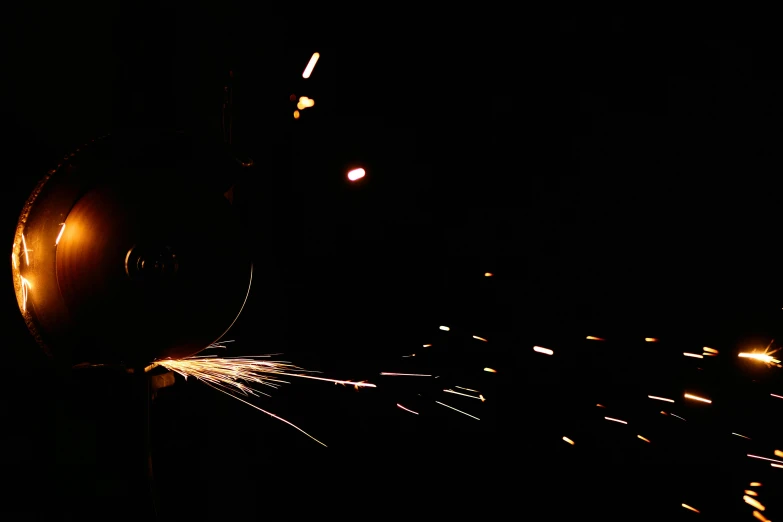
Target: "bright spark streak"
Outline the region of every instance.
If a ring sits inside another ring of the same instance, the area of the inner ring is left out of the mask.
[[[435,401],[436,403],[446,407],[463,414],[474,419],[479,420],[481,420],[479,418],[462,411],[455,408],[446,404],[442,403],[438,401]]]
[[[770,520],[766,518],[763,514],[758,511],[753,510],[753,516],[761,522],[771,522]]]
[[[686,398],[706,403],[711,404],[712,402],[711,400],[696,396],[691,394],[685,393],[684,396]]]
[[[350,181],[355,181],[364,177],[365,177],[366,173],[365,169],[361,168],[357,168],[352,170],[348,172],[347,177]]]
[[[467,388],[459,386],[455,386],[455,388],[457,388],[468,391],[478,393],[480,393],[480,391]]]
[[[770,395],[777,398],[782,399],[783,399],[783,396],[774,394],[771,393]]]
[[[776,364],[782,362],[774,358],[770,355],[766,354],[752,353],[740,353],[738,357],[745,358],[749,358],[753,359],[769,364],[774,363]]]
[[[487,339],[477,336],[473,335],[472,337],[475,339],[485,342],[488,342]]]
[[[24,234],[22,233],[21,238],[22,236],[22,244],[24,252],[26,265],[30,266],[29,265],[29,259],[28,252],[31,251],[27,248]]]
[[[761,487],[762,485],[762,483],[758,482],[751,482],[750,485],[752,487]]]
[[[576,444],[569,438],[564,436],[562,439],[563,440],[571,445],[572,445]]]
[[[588,336],[587,335],[586,340],[605,341],[605,339],[598,337],[592,336]]]
[[[310,76],[320,56],[319,52],[315,52],[312,56],[305,69],[302,75],[303,78],[308,79]]]
[[[698,358],[703,358],[703,355],[699,354],[689,353],[683,353],[683,355],[687,357]]]
[[[743,492],[747,495],[752,496],[758,496],[758,494],[754,491],[750,490],[746,490]]]
[[[677,415],[672,413],[671,415],[670,413],[670,415],[675,417],[684,421],[685,421],[687,420]]]
[[[771,462],[771,466],[777,468],[783,468],[783,465],[772,463]]]
[[[629,424],[625,421],[608,417],[605,417],[605,419],[610,421],[617,422],[623,424]]]
[[[640,435],[637,435],[637,439],[638,438],[648,443],[651,443],[651,441],[644,437]]]
[[[648,398],[656,400],[658,400],[666,402],[674,403],[675,401],[671,399],[656,396],[648,395]]]
[[[288,382],[281,379],[277,376],[304,378],[359,387],[376,387],[370,383],[325,378],[302,374],[308,371],[291,364],[279,361],[264,361],[249,357],[237,358],[222,358],[205,356],[180,359],[168,359],[156,361],[157,364],[186,378],[190,376],[219,388],[229,390],[233,393],[240,393],[245,396],[268,395],[255,389],[247,383],[254,383],[276,388]]]
[[[732,431],[732,435],[734,435],[748,440],[752,440],[752,439],[746,436],[733,432]]]
[[[700,513],[700,511],[684,503],[681,503],[682,507],[697,513]]]
[[[763,505],[755,499],[747,495],[745,495],[744,497],[743,495],[743,500],[748,504],[757,509],[761,511],[765,511],[765,506]]]
[[[413,414],[419,415],[420,414],[416,412],[405,407],[398,403],[395,405],[400,408]]]
[[[56,239],[55,246],[57,246],[62,236],[65,229],[66,224],[65,223],[61,223],[61,228],[59,233]]]
[[[439,326],[439,329],[445,331],[450,331],[450,328],[447,326]]]
[[[327,448],[327,445],[325,444],[294,424],[287,420],[263,409],[229,392],[211,384],[208,382],[204,382],[209,386],[219,391],[264,413],[291,426],[316,442]]]
[[[424,344],[423,347],[425,348],[430,347],[433,345],[431,344]]]
[[[485,402],[485,399],[482,394],[478,397],[472,395],[466,394],[452,390],[448,389],[443,389],[444,392],[458,395],[476,399]]]
[[[783,464],[783,461],[781,461],[764,457],[748,454],[746,455],[749,457],[754,458],[762,460],[769,461],[774,463]]]
[[[645,338],[645,341],[648,342],[658,342],[658,339],[656,338]]]
[[[704,351],[709,353],[718,354],[719,352],[718,350],[708,347],[703,347],[703,349]]]
[[[428,377],[432,377],[432,375],[428,374],[421,374],[401,373],[381,372],[380,375],[385,376],[407,376]]]
[[[545,354],[549,355],[553,355],[553,350],[545,348],[538,346],[534,346],[533,348],[536,352]]]
[[[484,370],[486,372],[493,373],[497,373],[497,370],[487,367],[485,367]]]

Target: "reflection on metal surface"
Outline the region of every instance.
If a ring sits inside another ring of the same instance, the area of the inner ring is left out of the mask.
[[[27,327],[45,351],[63,363],[119,364],[140,369],[159,357],[188,357],[204,348],[233,324],[247,299],[252,268],[234,209],[221,192],[198,184],[194,175],[220,168],[240,168],[217,147],[214,163],[184,155],[200,148],[180,146],[183,136],[171,134],[127,143],[100,139],[85,145],[42,178],[21,211],[12,247],[11,263],[15,294]]]

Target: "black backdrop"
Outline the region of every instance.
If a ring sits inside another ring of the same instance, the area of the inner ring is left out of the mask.
[[[740,425],[771,445],[782,437],[766,392],[781,384],[757,368],[736,366],[732,350],[753,340],[763,346],[776,335],[781,313],[776,210],[780,105],[771,43],[762,26],[678,17],[658,20],[628,16],[445,16],[434,19],[409,14],[377,17],[269,18],[237,12],[149,11],[69,10],[11,14],[6,19],[4,100],[6,186],[2,208],[5,234],[9,239],[22,204],[40,175],[81,142],[121,125],[149,120],[217,134],[221,81],[228,64],[235,72],[235,142],[258,166],[236,189],[256,267],[250,301],[232,333],[231,355],[274,353],[333,377],[372,380],[379,389],[362,390],[298,381],[256,402],[302,427],[331,446],[327,451],[287,426],[199,384],[180,380],[155,398],[152,422],[161,509],[168,519],[246,512],[272,519],[302,519],[305,511],[327,516],[384,516],[391,508],[412,517],[561,513],[613,516],[690,515],[679,503],[699,504],[704,514],[744,513],[740,490],[750,472],[739,441],[720,438]],[[124,459],[131,441],[123,386],[115,374],[56,376],[23,327],[8,277],[5,301],[7,364],[2,381],[7,485],[1,509],[9,513],[82,512],[97,508],[127,513],[137,497],[123,495]],[[716,408],[687,410],[688,432],[660,422],[644,397],[654,388],[677,396],[686,385],[711,391]],[[379,377],[381,371],[425,373],[484,391],[489,400],[479,408],[453,399],[483,419],[479,423],[435,405],[439,382]],[[593,409],[596,402],[609,403],[661,441],[652,450],[615,433]],[[719,346],[728,358],[696,364],[680,355],[707,346]],[[290,94],[311,96],[317,103],[294,121]],[[345,170],[363,165],[369,176],[358,186],[345,182]],[[300,71],[316,49],[322,56],[311,79],[303,81]],[[553,347],[557,357],[544,361],[530,349],[535,344]],[[396,408],[397,403],[423,405],[418,418]],[[583,339],[590,334],[609,338],[600,350]],[[561,441],[564,433],[576,433],[573,449]],[[653,349],[644,336],[662,339]]]

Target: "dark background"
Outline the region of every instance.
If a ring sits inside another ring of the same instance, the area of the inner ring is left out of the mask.
[[[121,127],[149,121],[218,137],[222,82],[229,67],[234,70],[235,145],[253,158],[257,167],[235,187],[256,269],[250,300],[232,333],[231,355],[275,354],[331,377],[372,381],[379,388],[360,391],[324,383],[292,382],[256,404],[290,420],[329,445],[326,450],[286,425],[193,381],[161,390],[153,404],[152,431],[161,517],[169,520],[243,514],[280,521],[310,516],[383,518],[393,512],[413,518],[594,516],[602,519],[696,516],[679,505],[696,506],[705,518],[751,516],[741,492],[753,480],[772,520],[780,509],[780,471],[745,456],[783,449],[781,393],[780,369],[736,360],[739,348],[763,348],[779,334],[781,313],[778,221],[781,106],[775,44],[762,20],[535,13],[511,20],[507,13],[421,16],[417,13],[319,17],[314,14],[271,18],[238,11],[213,12],[163,9],[15,12],[5,17],[3,98],[5,180],[2,228],[10,239],[23,202],[43,173],[83,142]],[[23,325],[8,278],[4,300],[6,367],[1,383],[5,485],[0,510],[9,514],[129,515],[144,498],[127,489],[132,424],[124,377],[99,371],[62,376],[49,366]],[[440,392],[454,385],[483,390],[485,404]],[[294,121],[291,95],[312,97],[317,103]],[[712,406],[682,404],[683,389],[712,397]],[[720,350],[720,357],[701,360],[682,357],[706,345]],[[434,374],[440,379],[380,377],[382,371]],[[322,54],[310,80],[300,76],[313,50]],[[344,175],[354,165],[367,169],[366,179],[350,185]],[[436,399],[481,417],[479,422],[434,404]],[[650,403],[647,394],[678,398],[678,405]],[[533,344],[555,349],[553,358],[532,352]],[[686,423],[657,412],[663,407],[688,419]],[[604,414],[628,420],[628,427],[606,422]],[[585,335],[605,336],[607,343],[586,342]],[[415,416],[394,407],[399,402],[421,413]]]

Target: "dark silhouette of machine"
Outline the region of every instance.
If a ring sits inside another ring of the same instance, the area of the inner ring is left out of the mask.
[[[131,52],[127,61],[137,80],[115,91],[118,118],[111,134],[89,141],[67,156],[39,182],[23,207],[15,233],[12,254],[12,274],[19,307],[29,331],[58,368],[115,372],[117,385],[133,387],[128,419],[138,447],[129,451],[139,465],[128,471],[139,516],[152,517],[156,511],[153,491],[149,426],[150,392],[173,383],[173,376],[160,368],[149,370],[155,359],[190,357],[222,338],[239,315],[249,292],[253,266],[233,201],[233,186],[253,163],[232,149],[232,74],[227,66],[223,81],[211,85],[220,103],[213,107],[221,126],[212,132],[179,128],[175,120],[157,117],[155,74],[160,63],[154,60],[171,28],[161,22],[151,34],[136,31],[136,41],[152,42],[145,53]],[[132,107],[141,90],[142,110]],[[129,32],[119,31],[121,40]]]

